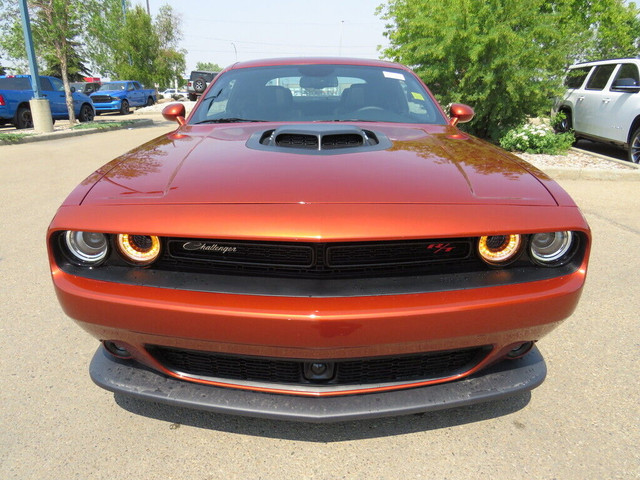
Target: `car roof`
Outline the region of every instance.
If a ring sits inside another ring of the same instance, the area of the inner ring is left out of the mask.
[[[405,70],[410,70],[401,64],[380,60],[370,59],[337,57],[293,57],[277,58],[254,60],[236,63],[227,68],[233,69],[269,66],[302,65],[328,64],[364,66],[374,66],[392,68],[397,68]]]
[[[588,62],[584,62],[575,64],[568,68],[580,68],[598,65],[614,63],[633,63],[640,64],[640,58],[634,58],[628,57],[630,58],[617,58],[601,60]]]

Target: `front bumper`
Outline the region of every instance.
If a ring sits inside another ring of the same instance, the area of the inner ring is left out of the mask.
[[[118,101],[114,101],[107,103],[95,103],[93,104],[96,111],[99,112],[120,111],[122,101],[120,100],[116,100]]]
[[[404,415],[452,408],[501,399],[508,396],[531,390],[542,383],[546,375],[546,366],[542,356],[536,347],[522,359],[501,362],[463,379],[429,386],[379,393],[313,398],[274,394],[216,387],[188,382],[169,377],[147,368],[136,362],[119,360],[107,354],[101,346],[93,357],[90,367],[91,378],[99,386],[110,391],[148,401],[153,401],[170,405],[219,413],[293,421],[324,423],[390,416]]]

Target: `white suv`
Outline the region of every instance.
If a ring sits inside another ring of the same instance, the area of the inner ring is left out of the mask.
[[[565,118],[557,128],[562,131],[573,130],[577,138],[582,138],[619,145],[628,150],[629,161],[640,163],[640,58],[634,59],[616,59],[577,64],[569,68],[565,84],[568,89],[563,98],[555,105],[555,110],[565,114]]]

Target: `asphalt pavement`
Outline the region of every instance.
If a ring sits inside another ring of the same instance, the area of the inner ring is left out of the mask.
[[[99,166],[127,150],[174,128],[170,124],[20,145],[0,146],[1,210],[0,253],[0,366],[0,479],[193,479],[414,479],[425,478],[452,479],[640,479],[640,402],[638,372],[640,345],[638,322],[640,290],[640,257],[636,249],[640,242],[640,197],[637,181],[560,180],[582,209],[593,230],[594,241],[588,280],[580,305],[574,315],[538,344],[549,369],[547,380],[533,392],[492,403],[420,415],[326,425],[312,425],[211,414],[138,401],[114,395],[95,386],[89,378],[88,364],[99,343],[78,327],[60,309],[50,281],[45,244],[45,230],[54,213],[71,189]]]

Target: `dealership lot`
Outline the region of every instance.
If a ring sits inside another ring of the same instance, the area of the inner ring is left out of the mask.
[[[57,304],[49,276],[44,239],[46,227],[62,200],[79,181],[114,156],[174,128],[165,122],[159,126],[29,144],[0,147],[2,230],[0,234],[0,274],[4,282],[0,295],[0,364],[4,368],[0,384],[1,420],[0,447],[0,479],[77,478],[196,478],[479,478],[637,478],[640,474],[640,433],[636,424],[640,414],[637,371],[640,342],[637,326],[640,286],[640,214],[639,181],[560,180],[583,210],[593,230],[594,241],[588,282],[576,314],[538,344],[549,368],[548,379],[534,392],[499,402],[424,415],[326,425],[307,425],[209,414],[145,403],[114,395],[92,385],[87,367],[98,343],[66,317]]]

